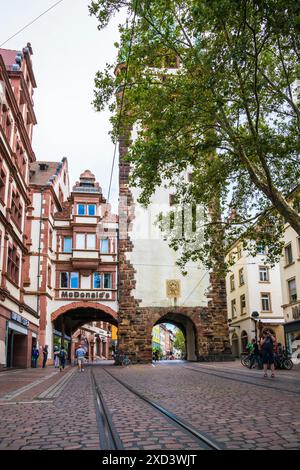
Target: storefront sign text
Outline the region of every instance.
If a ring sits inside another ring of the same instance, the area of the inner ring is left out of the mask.
[[[26,327],[30,326],[29,325],[29,320],[28,320],[15,312],[11,312],[11,320],[13,320],[21,324]]]

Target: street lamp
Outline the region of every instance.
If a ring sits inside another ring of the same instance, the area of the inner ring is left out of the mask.
[[[259,313],[257,311],[253,311],[255,312],[252,312],[251,316],[255,323],[255,339],[257,343],[257,321],[259,320],[257,320],[259,316]]]

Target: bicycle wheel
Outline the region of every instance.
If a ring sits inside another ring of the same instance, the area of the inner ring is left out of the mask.
[[[132,364],[130,359],[127,357],[125,357],[122,362],[122,365],[128,367]]]
[[[250,367],[250,358],[247,356],[245,356],[241,358],[241,364],[246,367]]]
[[[289,370],[291,370],[293,368],[293,364],[292,360],[288,359],[285,359],[283,362],[283,368]]]

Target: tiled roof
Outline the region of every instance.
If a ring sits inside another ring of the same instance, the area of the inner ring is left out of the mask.
[[[1,55],[6,66],[6,68],[10,68],[9,69],[13,66],[12,65],[16,63],[15,58],[16,60],[16,55],[17,55],[19,51],[13,50],[4,49],[0,49],[0,55]]]
[[[40,185],[44,185],[51,184],[50,178],[58,173],[59,167],[60,169],[61,162],[38,161],[30,164],[30,184]]]

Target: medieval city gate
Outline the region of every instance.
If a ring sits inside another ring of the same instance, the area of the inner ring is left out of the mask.
[[[187,289],[187,282],[175,267],[176,263],[174,252],[163,239],[150,239],[153,226],[151,222],[146,235],[144,227],[149,218],[149,211],[143,209],[138,202],[139,190],[130,186],[130,164],[124,158],[128,151],[129,140],[126,133],[119,135],[119,211],[118,270],[118,289],[119,321],[118,338],[119,348],[136,354],[140,362],[150,362],[152,358],[152,327],[164,319],[170,319],[172,323],[179,322],[182,328],[186,329],[188,360],[224,360],[232,358],[229,337],[229,330],[227,320],[227,309],[225,280],[220,278],[213,272],[207,275],[206,284],[200,282],[208,273],[197,271],[197,267],[192,267],[189,276],[190,285]],[[178,306],[177,298],[169,299],[164,287],[169,283],[179,284],[179,290],[188,291],[189,304]],[[157,216],[162,205],[166,206],[170,205],[171,190],[156,191],[152,198],[153,207],[157,207]],[[142,236],[137,232],[143,228],[144,232]],[[195,283],[201,285],[198,289],[193,287]]]

